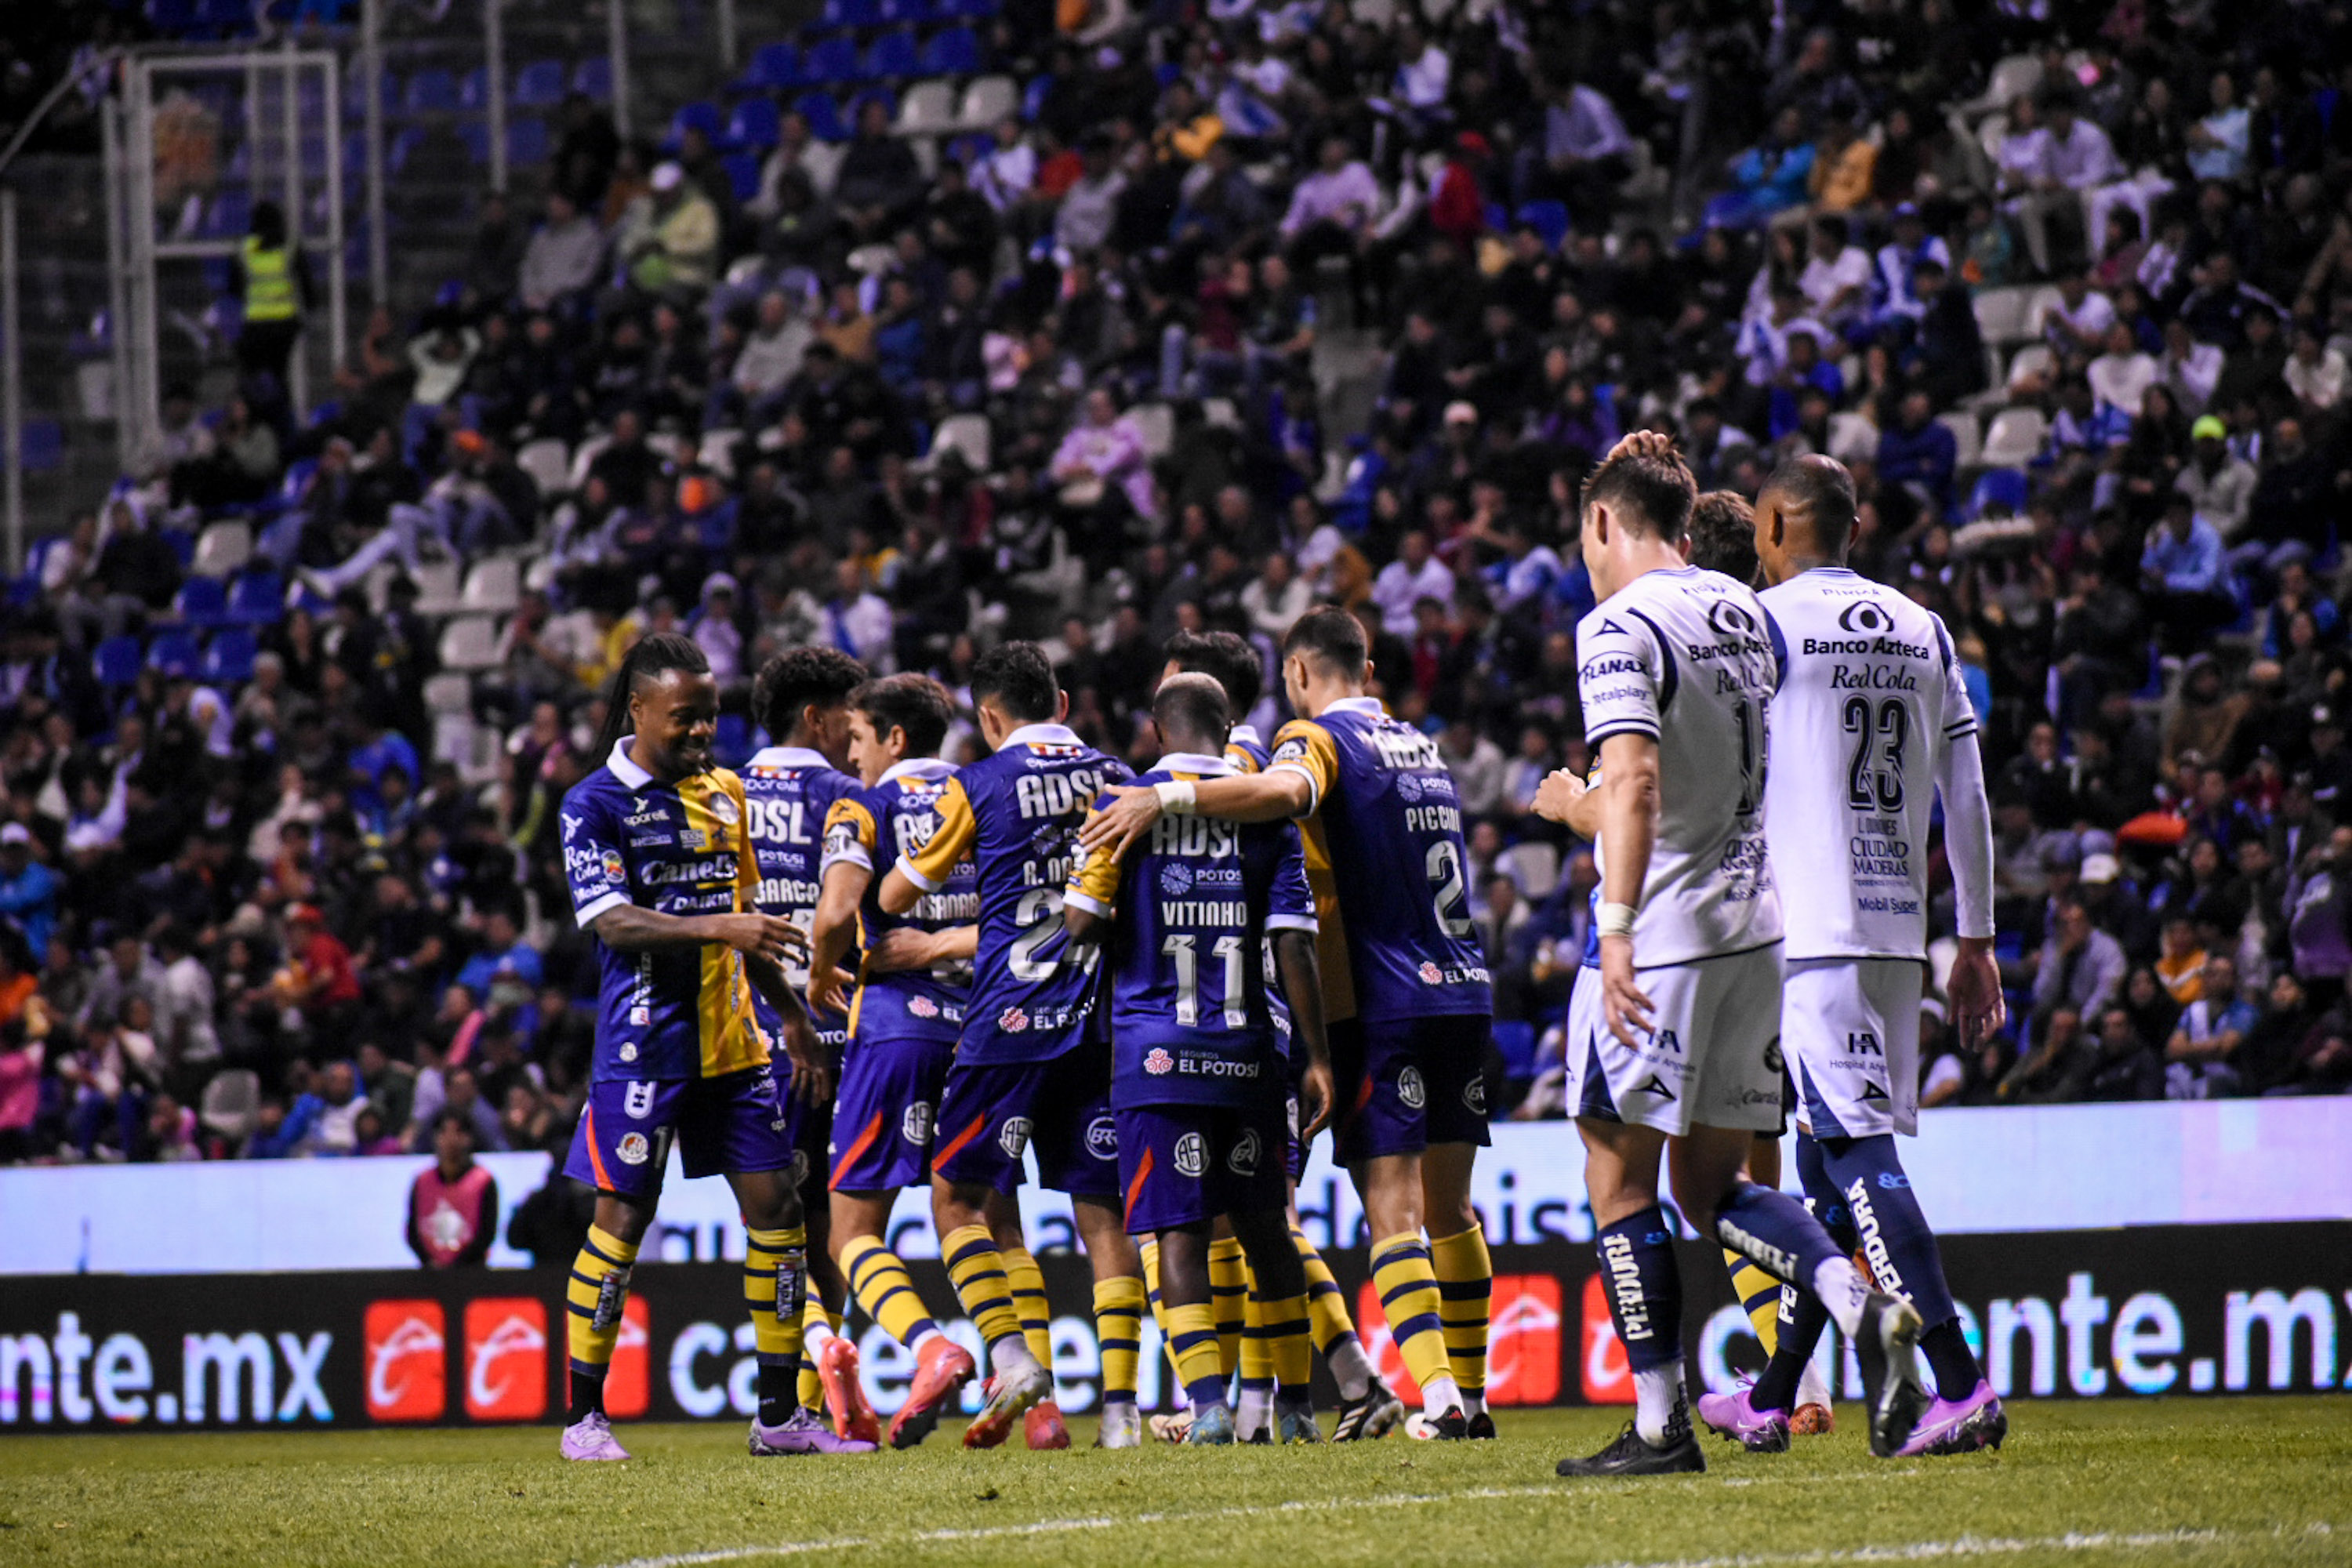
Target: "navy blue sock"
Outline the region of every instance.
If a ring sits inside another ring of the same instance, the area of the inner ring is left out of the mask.
[[[1943,1273],[1938,1247],[1899,1160],[1892,1134],[1823,1142],[1827,1170],[1851,1212],[1861,1249],[1881,1289],[1908,1299],[1930,1332],[1924,1340],[1942,1397],[1958,1400],[1972,1391],[1979,1375],[1976,1361],[1961,1334],[1934,1331],[1957,1323],[1958,1310]]]
[[[1757,1408],[1791,1409],[1804,1366],[1811,1358],[1829,1319],[1828,1311],[1810,1289],[1784,1289],[1776,1351],[1753,1390],[1752,1400]],[[1828,1171],[1822,1147],[1811,1135],[1799,1131],[1796,1163],[1807,1208],[1842,1252],[1851,1253],[1855,1244],[1850,1215]]]
[[[1631,1370],[1636,1373],[1681,1363],[1682,1286],[1672,1244],[1672,1229],[1660,1206],[1654,1205],[1599,1231],[1595,1240],[1601,1277],[1608,1290],[1612,1317]]]
[[[1722,1246],[1740,1252],[1773,1276],[1805,1291],[1811,1291],[1816,1272],[1822,1264],[1843,1255],[1804,1205],[1787,1194],[1742,1179],[1717,1208],[1716,1233]]]

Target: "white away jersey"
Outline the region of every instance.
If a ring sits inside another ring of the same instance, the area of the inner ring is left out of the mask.
[[[1769,618],[1748,588],[1720,574],[1688,567],[1643,574],[1585,616],[1578,627],[1579,685],[1586,737],[1596,757],[1610,736],[1634,732],[1656,739],[1660,749],[1660,817],[1633,935],[1637,967],[1648,968],[1723,955],[1768,944],[1781,938],[1780,912],[1763,834],[1768,719],[1780,668]]]
[[[1786,900],[1787,958],[1925,958],[1927,843],[1938,772],[1945,746],[1977,728],[1941,619],[1893,589],[1843,568],[1819,568],[1768,590],[1761,598],[1785,640],[1785,675],[1773,708],[1774,747],[1767,798],[1772,858],[1782,866],[1801,868],[1801,895]]]

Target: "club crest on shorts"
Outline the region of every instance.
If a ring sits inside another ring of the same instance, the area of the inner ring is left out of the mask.
[[[1144,1070],[1151,1076],[1164,1076],[1172,1071],[1175,1064],[1172,1056],[1165,1048],[1154,1047],[1147,1053],[1143,1060]]]
[[[1008,1157],[1016,1160],[1023,1156],[1032,1132],[1032,1121],[1026,1117],[1014,1117],[1007,1120],[1001,1127],[998,1138],[999,1146]]]
[[[1029,1018],[1022,1009],[1016,1006],[1007,1008],[1001,1013],[997,1020],[997,1026],[1002,1032],[1015,1034],[1024,1032],[1029,1027]]]
[[[1197,1178],[1203,1173],[1207,1163],[1205,1141],[1199,1132],[1186,1132],[1176,1141],[1172,1152],[1172,1162],[1178,1173],[1189,1178]]]
[[[1485,1116],[1486,1110],[1486,1099],[1483,1076],[1473,1076],[1465,1084],[1461,1092],[1461,1099],[1465,1108],[1475,1114]]]
[[[1422,1110],[1425,1104],[1425,1086],[1418,1068],[1409,1065],[1399,1072],[1396,1085],[1398,1096],[1402,1104],[1412,1110]]]
[[[626,1088],[624,1105],[625,1114],[633,1120],[643,1120],[649,1114],[653,1107],[656,1090],[656,1084],[642,1081],[630,1083]],[[624,1047],[632,1051],[634,1047]]]
[[[634,1042],[625,1042],[618,1047],[616,1053],[617,1058],[621,1062],[627,1063],[636,1061],[638,1055],[638,1047]]]
[[[1096,1118],[1088,1124],[1086,1134],[1086,1143],[1088,1152],[1097,1160],[1115,1160],[1118,1153],[1118,1142],[1116,1124],[1112,1117],[1107,1114]]]
[[[792,1185],[797,1188],[806,1182],[809,1173],[809,1159],[806,1150],[794,1150],[789,1169]]]
[[[650,1142],[642,1132],[632,1131],[621,1137],[615,1147],[616,1157],[625,1163],[632,1166],[642,1165],[650,1157]]]
[[[1227,1165],[1234,1174],[1245,1177],[1255,1175],[1262,1152],[1262,1143],[1257,1132],[1253,1129],[1245,1131],[1228,1153]]]
[[[919,1147],[928,1146],[931,1141],[934,1120],[934,1109],[929,1103],[918,1101],[907,1107],[902,1115],[901,1128],[902,1137],[907,1142]]]

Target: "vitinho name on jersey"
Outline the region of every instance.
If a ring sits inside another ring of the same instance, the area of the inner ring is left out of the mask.
[[[1243,928],[1248,924],[1248,905],[1244,900],[1163,900],[1158,903],[1160,920],[1163,925],[1177,927],[1209,927]]]

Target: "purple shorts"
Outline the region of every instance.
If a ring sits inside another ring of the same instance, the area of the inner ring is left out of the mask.
[[[786,1110],[773,1069],[762,1067],[710,1079],[600,1081],[593,1084],[564,1167],[565,1175],[635,1202],[651,1204],[660,1194],[668,1148],[675,1141],[686,1177],[787,1170],[806,1158],[792,1143]]]
[[[1485,1147],[1490,1142],[1483,1073],[1492,1023],[1488,1015],[1438,1015],[1390,1021],[1343,1020],[1328,1026],[1335,1093],[1335,1157],[1344,1165],[1383,1155],[1423,1152],[1432,1143],[1457,1142]]]
[[[1125,1228],[1136,1236],[1204,1224],[1215,1216],[1283,1210],[1287,1194],[1284,1162],[1285,1110],[1281,1098],[1268,1095],[1249,1106],[1169,1105],[1126,1108],[1117,1111]]]
[[[1056,1058],[1038,1062],[999,1064],[956,1063],[947,1074],[938,1118],[940,1142],[933,1157],[933,1174],[953,1184],[981,1184],[1009,1194],[1023,1183],[1023,1152],[1034,1151],[1042,1186],[1073,1195],[1116,1201],[1119,1190],[1117,1128],[1108,1105],[1109,1050],[1097,1043],[1074,1045]]]
[[[857,1041],[847,1053],[834,1105],[834,1132],[825,1167],[831,1189],[853,1193],[880,1193],[927,1184],[940,1100],[955,1049],[952,1042],[887,1038]]]

